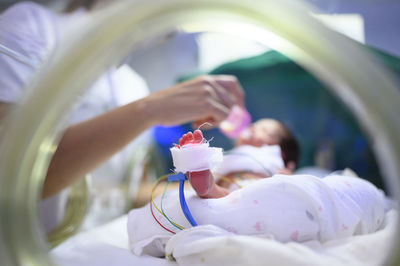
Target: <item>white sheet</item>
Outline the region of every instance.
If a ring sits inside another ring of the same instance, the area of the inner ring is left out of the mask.
[[[289,176],[285,175],[274,175],[273,177],[256,180],[242,188],[234,191],[225,197],[217,199],[201,199],[188,189],[185,195],[187,203],[194,218],[198,225],[213,225],[238,235],[242,235],[274,238],[281,243],[285,243],[293,241],[301,243],[317,239],[323,243],[327,241],[375,232],[380,226],[384,219],[384,195],[370,183],[360,178],[339,176],[329,176],[323,179],[308,175]],[[149,204],[142,208],[133,210],[128,215],[128,231],[131,250],[137,255],[147,254],[153,256],[164,256],[165,245],[172,236],[171,232],[164,230],[152,216]],[[163,196],[163,209],[170,219],[187,228],[191,228],[180,207],[178,190],[171,190]],[[153,208],[157,220],[166,228],[175,232],[180,232],[165,218]],[[161,195],[155,199],[156,206],[161,207]]]
[[[64,266],[87,266],[91,265],[98,266],[105,266],[116,265],[120,266],[127,265],[154,266],[173,266],[178,264],[165,259],[147,256],[136,256],[128,249],[128,236],[126,227],[127,221],[127,216],[125,215],[106,225],[78,234],[50,251],[50,256],[57,265]]]
[[[164,259],[146,256],[136,256],[128,250],[128,239],[126,230],[127,216],[122,217],[107,225],[79,234],[52,250],[50,254],[54,261],[60,265],[72,265],[76,266],[85,265],[107,266],[112,265],[150,265],[154,266],[189,265],[265,265],[268,261],[268,265],[283,265],[287,266],[298,265],[310,266],[359,265],[381,265],[391,245],[393,236],[396,228],[397,212],[392,210],[386,214],[382,229],[372,234],[356,236],[339,240],[329,241],[322,245],[315,241],[300,244],[292,242],[285,244],[269,239],[246,236],[238,236],[212,226],[204,226],[183,231],[172,238],[167,245],[167,254],[171,254],[177,260],[175,262]]]
[[[375,266],[383,263],[392,243],[391,237],[395,234],[397,215],[396,211],[389,211],[385,217],[385,222],[382,229],[374,233],[329,241],[322,244],[317,241],[311,241],[300,244],[299,243],[291,242],[284,244],[271,239],[260,238],[234,235],[224,230],[211,225],[195,227],[188,230],[183,231],[171,238],[166,247],[166,253],[168,257],[174,257],[180,265],[264,265],[267,263],[270,265],[301,266],[317,266],[352,265],[350,266],[364,265]]]

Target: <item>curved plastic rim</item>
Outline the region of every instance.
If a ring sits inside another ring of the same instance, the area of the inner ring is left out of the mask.
[[[64,43],[63,49],[40,75],[34,85],[35,94],[28,95],[22,100],[22,104],[11,113],[4,129],[0,149],[0,195],[2,205],[0,209],[0,242],[1,262],[5,265],[51,265],[47,255],[48,249],[37,218],[37,206],[44,176],[53,146],[59,136],[55,132],[60,120],[79,94],[104,70],[111,64],[119,61],[133,46],[138,47],[164,33],[181,28],[190,31],[212,31],[230,33],[262,42],[292,58],[330,86],[335,93],[347,103],[371,138],[371,142],[378,158],[383,174],[397,197],[400,186],[398,178],[400,157],[400,124],[397,109],[400,104],[400,94],[388,75],[354,42],[329,30],[307,15],[307,10],[297,2],[290,1],[258,0],[249,1],[209,0],[186,1],[182,0],[142,0],[138,1],[124,1],[91,16],[87,22],[75,36]],[[398,257],[391,256],[387,263],[398,261]],[[394,245],[391,254],[397,254],[398,245]],[[397,230],[396,239],[400,236]]]

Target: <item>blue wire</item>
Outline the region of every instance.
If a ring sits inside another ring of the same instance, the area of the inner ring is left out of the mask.
[[[197,226],[197,224],[192,216],[188,207],[185,200],[184,191],[184,184],[185,180],[180,180],[179,191],[180,204],[183,212],[185,216],[192,226]]]

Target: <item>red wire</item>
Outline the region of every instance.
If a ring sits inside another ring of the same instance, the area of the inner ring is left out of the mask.
[[[177,234],[176,233],[172,231],[165,227],[158,221],[153,212],[152,204],[150,201],[150,205],[149,203],[150,207],[151,213],[156,222],[163,228],[169,232],[173,234]]]

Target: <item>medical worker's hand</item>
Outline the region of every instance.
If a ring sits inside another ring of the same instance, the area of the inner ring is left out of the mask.
[[[147,108],[149,117],[151,117],[156,124],[171,125],[193,122],[194,127],[206,122],[217,125],[227,117],[233,105],[244,106],[244,92],[236,77],[228,75],[217,75],[213,76],[203,76],[184,82],[172,87],[155,93],[145,99],[151,108]]]
[[[234,104],[243,105],[243,92],[236,78],[232,76],[206,76],[182,83],[126,105],[116,108],[96,117],[68,127],[65,132],[51,161],[42,192],[43,197],[51,196],[86,175],[128,144],[135,138],[148,128],[157,124],[168,125],[178,124],[195,121],[200,122],[207,121],[216,125],[227,117],[230,109]]]

